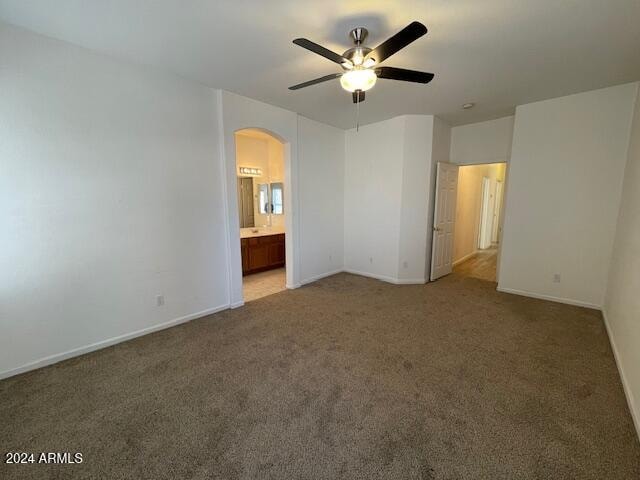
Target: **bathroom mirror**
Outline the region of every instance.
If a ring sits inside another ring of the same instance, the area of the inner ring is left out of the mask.
[[[283,184],[281,181],[276,183],[266,184],[258,184],[258,201],[259,213],[263,215],[269,214],[278,215],[284,215]]]
[[[277,215],[282,215],[284,207],[283,202],[283,183],[271,183],[271,206],[272,214]]]
[[[237,186],[238,190],[238,202],[239,214],[240,228],[253,227],[255,226],[253,198],[253,178],[249,177],[238,177],[238,182]]]
[[[258,197],[257,202],[258,200],[259,214],[265,215],[269,213],[269,184],[258,184]]]

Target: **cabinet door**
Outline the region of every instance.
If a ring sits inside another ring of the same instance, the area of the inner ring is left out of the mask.
[[[249,247],[249,269],[252,270],[260,269],[269,266],[268,249],[269,245],[255,245]]]
[[[241,251],[242,265],[242,269],[243,275],[247,273],[250,270],[249,265],[248,244],[247,239],[242,239],[241,242]]]
[[[285,249],[284,242],[275,242],[269,245],[269,265],[280,265],[284,264],[285,260]]]

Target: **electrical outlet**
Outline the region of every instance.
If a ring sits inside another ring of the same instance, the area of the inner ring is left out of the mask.
[[[408,268],[408,263],[409,262],[405,261],[403,263],[403,268],[406,268],[404,269]]]
[[[555,273],[553,276],[553,282],[556,283],[560,283],[561,281],[561,275],[559,273]]]
[[[371,263],[373,263],[373,257],[369,257],[370,264]]]
[[[333,261],[332,260],[332,255],[329,255],[329,262]]]
[[[156,298],[156,305],[158,306],[162,306],[165,304],[165,300],[163,295],[157,295]]]

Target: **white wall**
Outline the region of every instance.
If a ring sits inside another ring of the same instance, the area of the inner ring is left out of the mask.
[[[344,261],[344,179],[345,131],[299,116],[298,121],[299,198],[300,218],[300,283],[306,283],[343,269]]]
[[[237,179],[235,137],[235,132],[241,129],[250,128],[262,129],[275,136],[284,143],[285,170],[284,201],[286,240],[287,287],[293,288],[299,285],[299,256],[298,241],[299,237],[298,176],[298,145],[297,114],[277,107],[225,91],[218,91],[219,100],[220,136],[222,140],[222,157],[226,175],[225,192],[226,201],[222,210],[231,212],[228,224],[228,246],[230,253],[228,268],[231,286],[231,306],[237,306],[243,304],[239,223],[236,187]]]
[[[345,166],[345,270],[396,283],[424,283],[428,272],[431,230],[430,215],[431,210],[434,162],[436,157],[441,158],[448,157],[448,126],[432,116],[406,115],[361,127],[359,133],[354,130],[347,131]],[[439,142],[435,148],[434,156],[434,142]]]
[[[403,152],[400,217],[399,243],[397,273],[398,280],[403,283],[426,283],[427,250],[426,246],[429,234],[433,230],[427,225],[431,188],[432,156],[434,125],[434,117],[422,115],[409,115],[402,117],[404,124]]]
[[[360,127],[359,132],[352,130],[346,132],[344,202],[344,253],[346,270],[392,281],[397,280],[400,219],[404,130],[404,120],[401,116],[392,119]]]
[[[229,303],[226,274],[223,196],[217,134],[216,99],[209,88],[149,69],[129,65],[0,23],[0,92],[0,273],[0,376],[5,376],[142,331],[157,328],[175,320],[226,307]],[[156,295],[165,295],[165,306],[156,307]]]
[[[627,158],[627,149],[636,84],[628,84],[535,103],[517,107],[510,167],[499,282],[499,289],[593,307],[602,307],[618,212],[624,168]],[[552,277],[557,273],[561,275],[561,282],[555,284]]]
[[[404,116],[345,132],[298,116],[294,113],[227,92],[215,91],[152,69],[127,64],[0,23],[0,92],[0,272],[0,376],[9,375],[234,305],[242,300],[238,218],[226,213],[237,209],[234,131],[250,127],[265,129],[286,141],[285,192],[286,229],[296,242],[296,259],[288,248],[288,285],[295,286],[344,268],[398,283],[420,282],[429,268],[434,162],[470,158],[459,153],[460,126],[453,129],[431,116]],[[517,109],[510,191],[500,288],[590,305],[602,304],[625,163],[633,101],[638,86],[632,84],[524,106]],[[638,398],[637,260],[638,125],[636,120],[606,304],[611,334],[632,395]],[[499,149],[472,161],[504,160],[507,153],[501,140]],[[551,284],[551,274],[562,273],[562,283]],[[156,306],[156,295],[165,295],[165,306]],[[503,119],[502,138],[508,138],[507,119]],[[544,195],[534,185],[544,185]]]
[[[451,131],[451,162],[459,164],[476,164],[508,162],[511,156],[511,151],[514,122],[514,115],[498,119],[461,126],[453,127]]]
[[[226,207],[231,213],[229,231],[229,273],[231,280],[231,305],[236,306],[242,304],[242,276],[237,209],[235,139],[234,131],[246,128],[258,128],[276,136],[284,143],[285,166],[284,171],[284,200],[286,240],[287,287],[294,288],[319,276],[336,270],[336,262],[341,262],[343,249],[335,245],[342,242],[342,236],[328,240],[330,234],[342,235],[342,214],[334,215],[336,204],[326,203],[313,204],[317,199],[307,187],[315,181],[318,168],[313,162],[327,162],[335,166],[344,162],[344,132],[300,117],[295,113],[225,91],[219,91],[221,127],[220,135],[224,140],[223,155],[226,172]],[[342,184],[342,167],[333,170],[324,169],[321,177],[334,186]],[[335,198],[340,201],[338,211],[344,211],[343,203],[344,199],[340,190]],[[318,249],[326,253],[321,257],[311,257]],[[316,232],[325,232],[324,238],[315,238]],[[306,169],[300,171],[302,161]],[[303,274],[301,265],[306,265]],[[314,133],[320,137],[313,138]],[[305,159],[299,160],[303,154]]]
[[[263,128],[287,142],[285,178],[295,186],[285,184],[285,207],[289,245],[291,232],[302,238],[295,263],[287,248],[288,280],[290,287],[343,267],[343,192],[344,132],[301,118],[301,138],[298,142],[298,114],[226,92],[213,90],[156,70],[125,63],[0,23],[0,92],[0,272],[0,377],[11,375],[238,304],[243,299],[237,209],[234,131],[249,127]],[[325,186],[335,191],[330,200],[317,201]],[[298,146],[304,169],[299,176],[297,170]],[[156,306],[156,295],[164,295],[165,306]],[[307,213],[291,208],[298,201]],[[305,269],[299,276],[293,267],[299,264]],[[306,188],[298,199],[298,184]]]
[[[635,112],[625,171],[620,213],[618,218],[604,310],[605,318],[614,350],[638,433],[640,437],[640,251],[640,102],[636,94]]]

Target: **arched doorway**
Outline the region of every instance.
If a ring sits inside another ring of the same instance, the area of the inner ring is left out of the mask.
[[[286,200],[290,193],[285,184],[290,183],[286,173],[286,156],[287,144],[280,138],[267,130],[256,128],[244,128],[234,131],[236,188],[239,235],[235,241],[240,242],[240,252],[242,272],[242,286],[243,300],[247,302],[285,290],[287,284],[286,273],[288,244],[287,239],[287,217],[290,213],[291,202]]]

